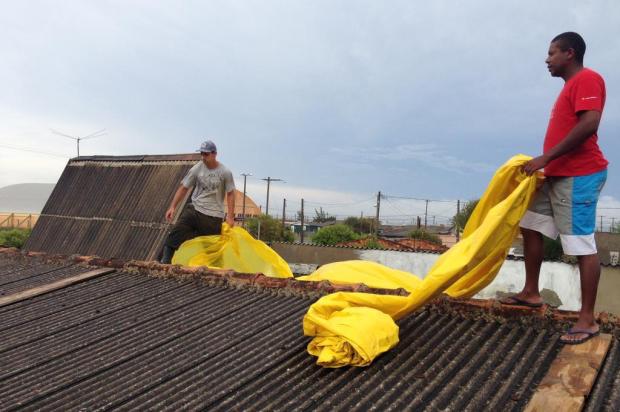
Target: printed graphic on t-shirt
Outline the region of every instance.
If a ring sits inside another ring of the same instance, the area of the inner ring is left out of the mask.
[[[210,192],[214,191],[218,189],[220,185],[220,178],[218,174],[216,173],[210,173],[206,175],[201,175],[199,180],[203,187],[203,190]]]

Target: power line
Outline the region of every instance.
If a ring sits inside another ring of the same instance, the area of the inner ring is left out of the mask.
[[[403,196],[392,195],[382,194],[382,197],[386,199],[389,198],[401,199],[410,200],[423,201],[436,202],[451,203],[455,203],[458,201],[456,200],[448,200],[428,199],[418,198]]]
[[[14,150],[29,152],[47,155],[66,159],[70,157],[68,156],[55,153],[37,150],[33,149],[25,148],[14,146],[1,144],[0,147],[6,148]]]
[[[351,206],[366,202],[372,201],[375,200],[373,195],[373,197],[353,202],[345,203],[328,203],[309,201],[304,201],[305,204],[314,204],[324,206]]]

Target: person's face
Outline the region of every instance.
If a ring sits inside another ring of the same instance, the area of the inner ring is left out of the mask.
[[[204,163],[211,162],[214,160],[215,160],[216,153],[214,152],[201,152],[201,156]]]
[[[548,55],[545,61],[546,64],[550,73],[553,77],[561,77],[572,60],[574,56],[574,51],[571,47],[563,52],[557,43],[558,42],[551,42],[548,52]]]

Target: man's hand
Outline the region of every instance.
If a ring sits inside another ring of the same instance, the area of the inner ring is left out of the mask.
[[[550,159],[546,155],[542,155],[533,159],[528,162],[523,166],[523,170],[527,175],[531,175],[538,170],[544,168],[548,164]]]
[[[174,214],[175,208],[171,207],[169,208],[168,208],[165,214],[165,218],[167,222],[171,222]]]
[[[234,226],[235,222],[234,220],[234,216],[228,215],[227,215],[226,219],[226,223],[232,228]]]

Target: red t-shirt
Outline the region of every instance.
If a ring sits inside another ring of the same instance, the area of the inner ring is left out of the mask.
[[[603,113],[606,95],[604,80],[599,74],[587,68],[584,68],[566,82],[555,103],[552,110],[544,143],[544,152],[546,152],[563,140],[570,131],[578,122],[577,112],[594,110]],[[597,134],[593,134],[579,146],[568,153],[555,159],[545,166],[544,173],[549,176],[580,176],[595,173],[605,169],[608,163],[597,144],[598,138]]]

